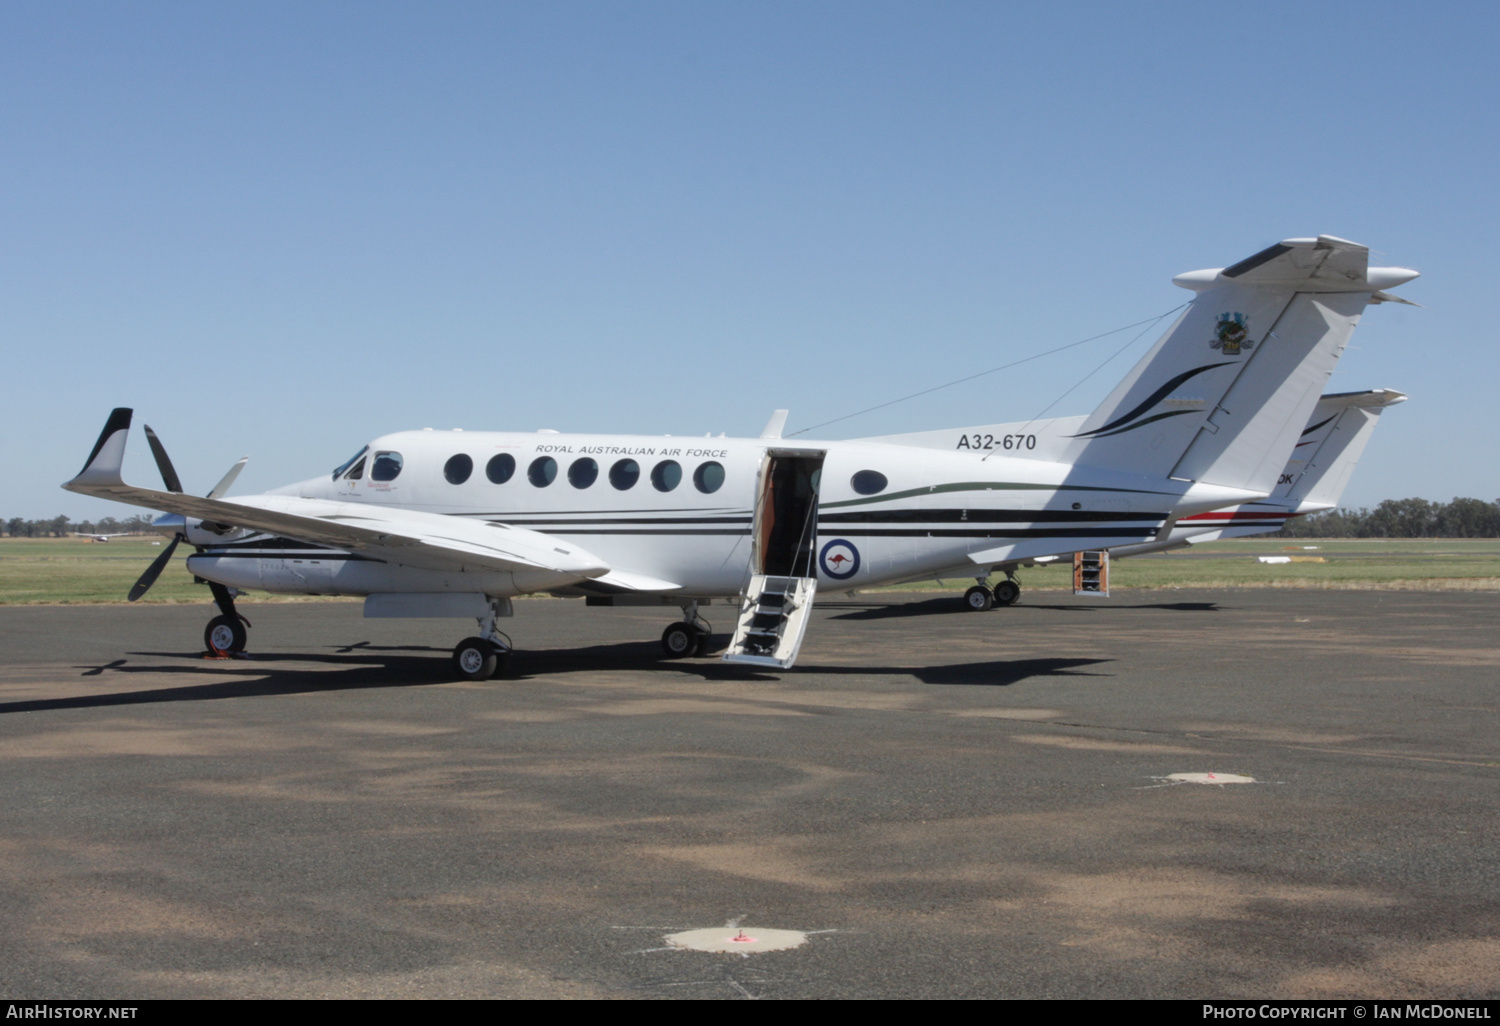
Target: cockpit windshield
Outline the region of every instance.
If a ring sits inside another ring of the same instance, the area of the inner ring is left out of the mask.
[[[332,479],[337,480],[341,474],[368,452],[368,446],[364,446],[355,454],[332,471]]]

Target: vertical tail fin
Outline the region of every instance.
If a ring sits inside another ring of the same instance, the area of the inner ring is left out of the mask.
[[[1276,487],[1279,476],[1363,310],[1377,292],[1417,277],[1417,272],[1398,268],[1369,268],[1367,247],[1329,236],[1288,240],[1226,268],[1180,274],[1173,282],[1198,293],[1191,305],[1073,436],[1065,461],[1270,494]]]
[[[1332,394],[1321,397],[1308,426],[1303,432],[1269,502],[1283,504],[1294,510],[1304,506],[1327,508],[1336,506],[1372,434],[1382,411],[1407,400],[1406,394],[1388,389],[1378,389],[1361,392]]]

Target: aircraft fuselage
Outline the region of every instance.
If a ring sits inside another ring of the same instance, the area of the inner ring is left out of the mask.
[[[402,508],[524,527],[577,545],[612,566],[678,585],[674,596],[737,596],[747,581],[758,478],[767,449],[824,453],[815,554],[820,588],[869,587],[957,569],[981,577],[992,562],[1151,540],[1173,512],[1205,510],[1247,498],[1244,493],[1036,460],[868,442],[422,430],[382,435],[339,472],[276,490],[273,494]],[[224,536],[189,536],[203,550],[188,560],[193,574],[234,587],[281,592],[362,595],[392,591],[481,593],[504,596],[554,588],[523,573],[435,571],[244,531]]]

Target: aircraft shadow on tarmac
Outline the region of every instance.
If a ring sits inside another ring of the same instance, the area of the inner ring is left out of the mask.
[[[949,597],[899,604],[879,604],[865,605],[832,617],[832,619],[857,621],[937,615],[950,615],[958,612],[995,617],[1013,616],[1031,610],[1043,610],[1067,612],[1097,612],[1143,610],[1159,610],[1179,612],[1220,612],[1220,608],[1217,602],[1141,603],[1127,604],[1118,602],[1049,604],[1033,602],[991,611],[986,614],[975,614],[964,606],[961,599]],[[825,609],[846,609],[859,605],[855,603],[826,604]]]
[[[198,679],[185,685],[0,703],[0,714],[245,698],[383,688],[433,686],[452,682],[446,651],[428,646],[376,646],[360,643],[333,647],[336,652],[319,654],[278,653],[257,655],[245,660],[134,663],[122,658],[103,665],[78,667],[81,677],[184,676]],[[631,670],[665,671],[710,682],[778,682],[786,677],[712,659],[664,660],[654,643],[632,642],[568,649],[522,651],[514,654],[508,674],[490,683],[497,687],[571,673]],[[1098,659],[1045,658],[926,666],[809,666],[805,672],[830,675],[909,676],[924,684],[1006,687],[1034,678],[1056,676],[1111,676],[1080,669],[1110,661]],[[184,660],[193,658],[183,653],[134,652],[127,655]]]

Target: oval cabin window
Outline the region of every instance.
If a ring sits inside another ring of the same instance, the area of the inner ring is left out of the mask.
[[[614,463],[609,472],[609,479],[612,486],[618,490],[629,490],[637,484],[640,476],[640,466],[634,459],[623,459]]]
[[[528,479],[534,487],[543,488],[549,486],[556,478],[558,466],[556,460],[548,456],[538,458],[531,463],[528,470]]]
[[[873,495],[884,491],[888,485],[888,481],[885,475],[873,470],[863,470],[854,474],[851,480],[851,488],[860,495]]]
[[[699,465],[694,472],[693,479],[695,487],[701,492],[706,494],[716,492],[723,485],[725,478],[725,471],[723,465],[717,462],[711,461]]]
[[[450,484],[459,485],[465,483],[471,475],[473,470],[473,461],[471,457],[465,454],[455,454],[444,464],[444,477]]]
[[[672,460],[665,460],[657,464],[652,470],[650,475],[652,484],[658,491],[669,492],[673,490],[680,484],[682,477],[682,470],[680,464]]]
[[[513,456],[507,453],[502,453],[491,457],[486,466],[486,475],[489,481],[494,484],[503,484],[510,480],[516,470],[516,462]]]
[[[594,483],[598,476],[599,468],[597,463],[594,459],[586,457],[574,461],[570,466],[568,472],[568,478],[571,485],[579,489],[586,489]]]

